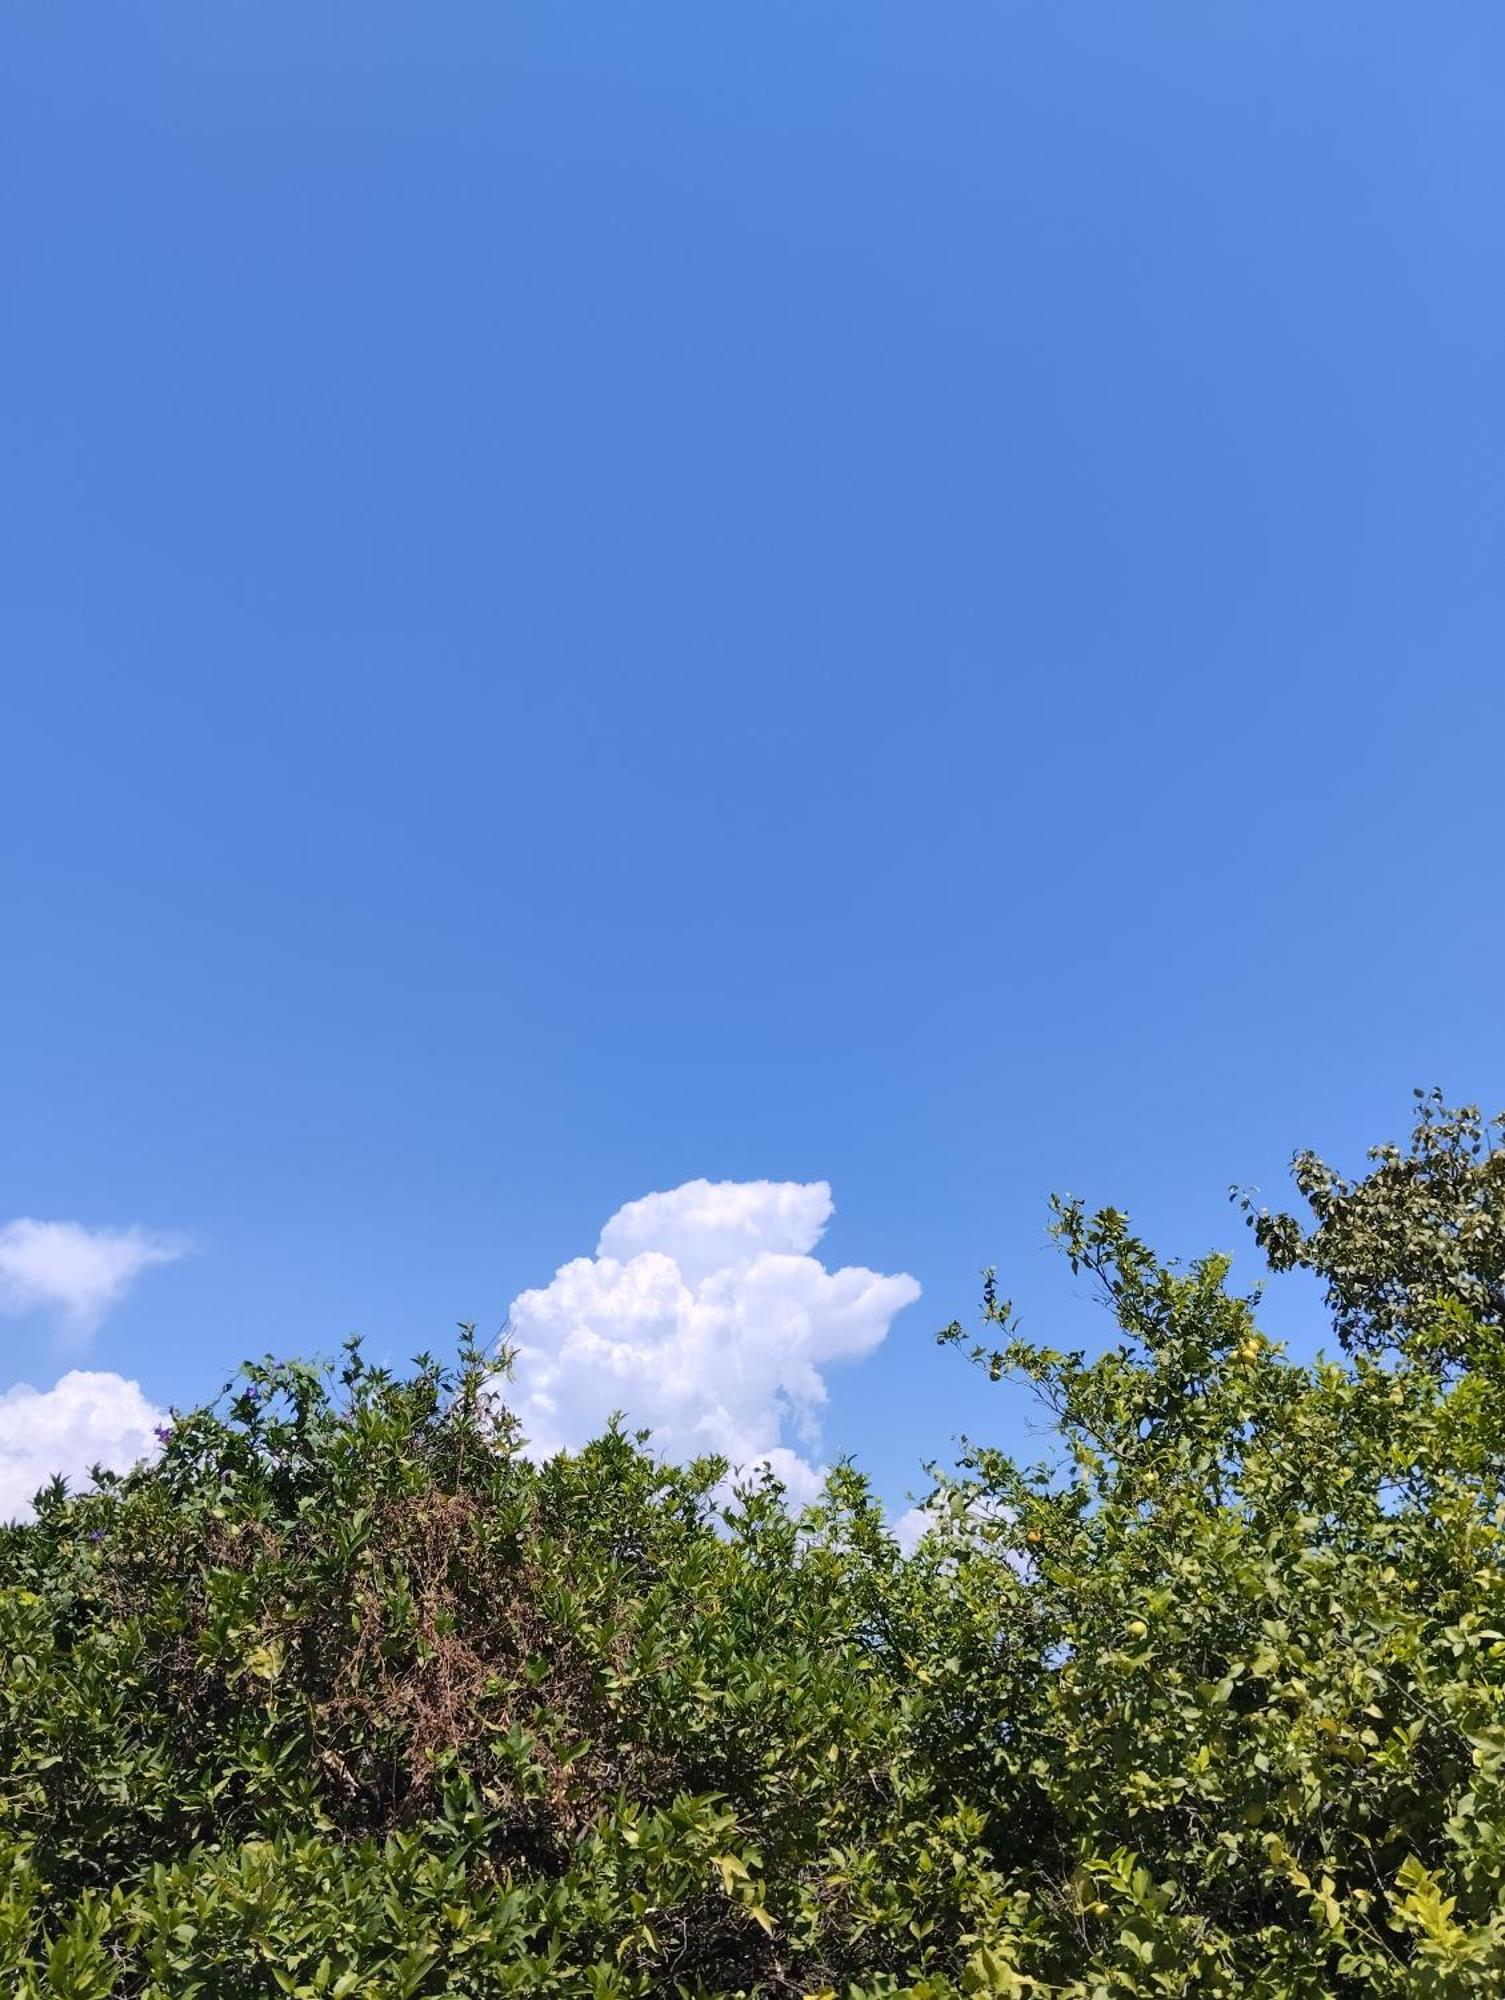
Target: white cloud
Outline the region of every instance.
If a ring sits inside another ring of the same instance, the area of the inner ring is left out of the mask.
[[[109,1308],[118,1303],[144,1269],[179,1258],[186,1247],[182,1239],[136,1229],[90,1229],[74,1222],[48,1222],[22,1217],[0,1226],[0,1313],[19,1314],[42,1308],[58,1311],[66,1330],[79,1337],[91,1334]]]
[[[595,1255],[564,1264],[547,1287],[523,1292],[511,1306],[508,1338],[518,1352],[510,1401],[535,1453],[578,1447],[600,1431],[616,1409],[653,1432],[655,1447],[674,1459],[715,1452],[743,1469],[769,1463],[797,1501],[814,1495],[822,1474],[808,1453],[818,1440],[818,1414],[826,1399],[825,1366],[868,1354],[882,1342],[896,1314],[920,1295],[915,1279],[852,1266],[830,1271],[812,1255],[833,1210],[828,1184],[699,1181],[628,1203],[604,1225]]]
[[[74,1489],[85,1482],[93,1464],[121,1472],[160,1449],[153,1430],[167,1418],[145,1398],[139,1384],[112,1373],[74,1370],[64,1375],[51,1390],[40,1392],[24,1382],[0,1393],[0,1522],[25,1515],[36,1492],[60,1472]]]
[[[938,1526],[938,1518],[934,1509],[928,1506],[915,1506],[908,1509],[892,1522],[890,1531],[904,1556],[912,1555],[922,1539]]]
[[[713,1182],[701,1179],[627,1203],[611,1217],[598,1237],[597,1256],[626,1260],[641,1252],[661,1251],[675,1260],[685,1284],[693,1288],[713,1272],[748,1261],[762,1252],[804,1255],[815,1249],[834,1209],[829,1183]]]

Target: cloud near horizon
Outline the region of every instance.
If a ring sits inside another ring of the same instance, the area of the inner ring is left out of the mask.
[[[106,1313],[122,1300],[143,1270],[181,1258],[188,1246],[182,1237],[138,1229],[89,1228],[77,1223],[20,1217],[0,1226],[0,1313],[15,1315],[50,1309],[57,1313],[63,1331],[81,1340],[93,1333]]]
[[[84,1484],[94,1464],[120,1473],[160,1449],[153,1430],[167,1419],[144,1395],[138,1383],[109,1372],[72,1370],[45,1392],[22,1382],[0,1393],[0,1523],[28,1515],[34,1495],[59,1472],[74,1490]]]
[[[677,1458],[719,1453],[741,1469],[770,1465],[798,1502],[818,1492],[823,1470],[808,1454],[818,1446],[818,1417],[827,1395],[824,1367],[869,1354],[883,1341],[896,1315],[921,1294],[915,1279],[852,1266],[830,1271],[812,1254],[834,1210],[828,1183],[695,1181],[627,1203],[606,1222],[593,1255],[563,1265],[547,1286],[522,1292],[512,1304],[507,1332],[517,1356],[509,1402],[537,1456],[585,1444],[620,1409],[634,1425],[651,1429],[655,1448]]]

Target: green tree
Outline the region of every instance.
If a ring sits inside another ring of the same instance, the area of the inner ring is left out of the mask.
[[[1273,1271],[1305,1268],[1322,1279],[1338,1336],[1347,1348],[1379,1351],[1429,1334],[1436,1352],[1464,1360],[1470,1326],[1505,1327],[1505,1114],[1484,1122],[1476,1105],[1447,1108],[1440,1091],[1416,1092],[1418,1115],[1407,1151],[1391,1143],[1371,1148],[1369,1172],[1349,1180],[1311,1150],[1295,1155],[1292,1175],[1312,1219],[1309,1227],[1291,1213],[1256,1212],[1249,1197],[1238,1196]]]
[[[1296,1169],[1319,1220],[1308,1234],[1256,1218],[1277,1269],[1303,1262],[1327,1278],[1346,1355],[1297,1364],[1265,1327],[1269,1304],[1231,1289],[1226,1257],[1168,1265],[1113,1211],[1057,1204],[1061,1249],[1102,1291],[1109,1335],[1091,1355],[1028,1341],[989,1279],[974,1357],[991,1377],[1037,1396],[1051,1423],[1044,1461],[1027,1466],[980,1442],[934,1480],[928,1534],[904,1557],[856,1468],[837,1467],[819,1504],[794,1515],[770,1480],[728,1494],[724,1464],[665,1467],[621,1428],[542,1467],[529,1461],[505,1408],[506,1368],[474,1348],[395,1376],[348,1349],[341,1367],[252,1363],[214,1407],[177,1418],[160,1462],[77,1495],[49,1488],[30,1523],[0,1531],[0,1975],[22,2000],[197,2000],[713,1996],[1280,2000],[1464,2000],[1505,1991],[1505,1392],[1497,1293],[1498,1171],[1480,1121],[1431,1099],[1408,1160],[1384,1148],[1362,1182]]]

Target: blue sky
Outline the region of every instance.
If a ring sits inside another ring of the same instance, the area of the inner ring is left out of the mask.
[[[87,1367],[139,1383],[143,1409],[211,1393],[244,1353],[331,1351],[350,1329],[397,1358],[548,1283],[625,1202],[693,1180],[829,1183],[836,1206],[818,1256],[920,1284],[868,1358],[832,1362],[814,1457],[851,1448],[896,1499],[960,1428],[1029,1446],[1024,1408],[931,1344],[994,1261],[1037,1334],[1084,1336],[1095,1322],[1043,1239],[1052,1188],[1125,1204],[1168,1251],[1236,1243],[1228,1182],[1278,1187],[1295,1145],[1355,1155],[1404,1127],[1413,1083],[1505,1105],[1498,763],[1503,734],[1505,14],[1480,4],[799,5],[336,4],[257,3],[14,11],[0,25],[5,381],[0,1213],[192,1249],[143,1271],[88,1331],[30,1280],[0,1296],[0,1388]]]

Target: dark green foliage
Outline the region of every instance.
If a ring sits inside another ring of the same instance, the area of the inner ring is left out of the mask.
[[[1329,1276],[1353,1360],[1297,1367],[1263,1334],[1216,1257],[1183,1270],[1156,1261],[1115,1212],[1058,1206],[1064,1252],[1102,1286],[1118,1335],[1096,1360],[1023,1342],[989,1283],[982,1365],[1033,1385],[1056,1424],[1051,1461],[1027,1469],[978,1444],[936,1489],[933,1531],[904,1559],[858,1474],[840,1467],[822,1504],[793,1520],[771,1484],[726,1501],[720,1464],[665,1470],[624,1433],[536,1468],[499,1410],[506,1379],[468,1343],[451,1369],[422,1358],[406,1380],[369,1367],[249,1366],[219,1407],[178,1421],[160,1464],[88,1495],[44,1495],[35,1523],[0,1531],[0,1962],[6,1993],[178,2000],[310,1996],[914,1995],[1205,1996],[1473,1996],[1505,1991],[1505,1505],[1505,1339],[1485,1296],[1405,1247],[1499,1229],[1492,1172],[1463,1120],[1435,1110],[1417,1144],[1439,1170],[1400,1172],[1393,1154],[1328,1207],[1301,1256]],[[1385,1286],[1379,1242],[1405,1248],[1406,1313]],[[1486,1283],[1487,1256],[1468,1253],[1462,1275]]]

